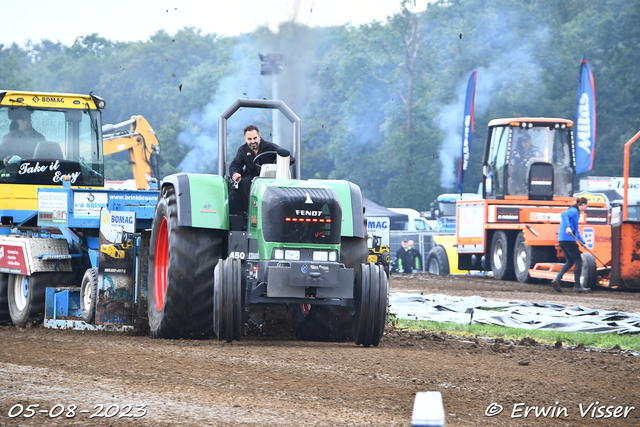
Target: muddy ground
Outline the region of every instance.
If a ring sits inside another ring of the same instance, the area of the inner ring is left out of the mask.
[[[0,326],[0,426],[79,425],[199,426],[282,425],[337,426],[359,425],[410,426],[415,392],[433,390],[442,392],[447,426],[525,426],[640,425],[640,358],[636,352],[542,345],[534,342],[498,342],[480,337],[474,338],[388,330],[378,348],[361,348],[349,343],[300,342],[288,337],[252,337],[230,344],[214,341],[186,341],[154,340],[150,337],[99,332],[58,331],[35,326],[22,329]],[[581,296],[567,290],[559,295],[547,285],[525,285],[483,277],[453,276],[445,278],[419,274],[408,276],[391,276],[391,292],[440,293],[459,296],[479,295],[489,299],[540,301],[640,313],[640,293],[601,291]],[[30,404],[34,414],[31,418],[24,417]],[[487,413],[497,412],[501,406],[502,412],[490,418]]]

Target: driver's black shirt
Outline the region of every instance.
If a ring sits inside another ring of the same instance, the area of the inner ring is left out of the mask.
[[[241,174],[243,179],[248,179],[250,180],[259,175],[259,171],[254,167],[253,162],[256,157],[263,152],[276,151],[281,148],[276,144],[265,140],[261,138],[259,146],[258,153],[254,154],[250,147],[245,143],[240,146],[234,159],[229,166],[229,172],[231,176],[236,172]],[[267,163],[274,163],[276,154],[272,155],[265,155],[258,160],[257,164],[261,165]],[[293,161],[293,157],[291,157],[291,161]]]

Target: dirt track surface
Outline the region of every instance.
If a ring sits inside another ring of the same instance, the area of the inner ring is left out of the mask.
[[[410,426],[415,392],[433,390],[442,392],[448,426],[479,426],[640,425],[640,357],[634,352],[546,346],[532,342],[495,342],[489,339],[388,331],[378,348],[361,348],[349,343],[300,342],[286,337],[249,337],[238,342],[153,340],[149,337],[106,333],[49,330],[39,326],[21,329],[2,325],[0,333],[0,425],[67,425],[98,426],[131,424],[140,426],[177,425],[203,426],[276,425],[344,426],[349,425]],[[633,312],[639,312],[640,293],[601,291],[586,296],[565,292],[557,295],[549,286],[500,282],[490,278],[462,276],[443,278],[422,274],[409,276],[392,276],[391,292],[441,293],[460,296],[479,295],[489,299],[541,301]],[[56,412],[64,405],[64,413],[57,418],[38,412],[31,418],[7,416],[16,405],[40,405],[33,409]],[[524,418],[526,407],[557,408],[537,417],[534,409]],[[505,408],[493,418],[484,414],[493,403]],[[606,406],[614,417],[597,418],[599,406],[605,406],[601,415],[608,416]],[[76,405],[75,415],[67,417],[70,405]],[[101,408],[95,405],[105,405],[98,417],[89,417]]]

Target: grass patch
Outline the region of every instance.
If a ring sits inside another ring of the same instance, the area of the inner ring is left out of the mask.
[[[482,324],[466,324],[451,322],[439,322],[390,318],[390,322],[395,328],[412,331],[443,332],[451,333],[456,335],[473,337],[477,336],[497,338],[502,338],[506,340],[520,340],[526,337],[530,337],[541,343],[553,344],[560,340],[564,345],[575,346],[581,344],[588,346],[611,349],[617,346],[624,350],[629,349],[640,351],[640,336],[633,334],[596,333],[574,332],[567,332],[551,330],[532,330]]]

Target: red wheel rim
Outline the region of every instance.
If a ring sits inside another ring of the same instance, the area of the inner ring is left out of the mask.
[[[158,228],[158,233],[156,241],[155,253],[154,276],[154,290],[156,307],[159,312],[162,311],[166,289],[168,260],[168,238],[166,217],[163,217]]]

